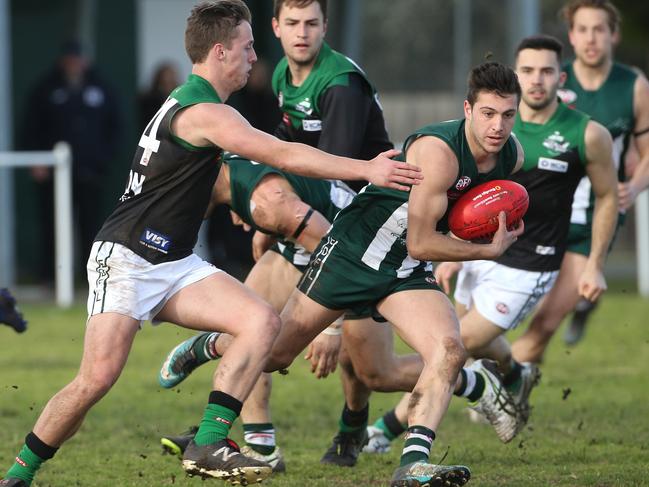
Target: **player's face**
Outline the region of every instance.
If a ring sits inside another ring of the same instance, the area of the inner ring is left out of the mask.
[[[306,7],[301,8],[283,5],[277,18],[273,18],[273,29],[276,36],[280,41],[287,58],[293,62],[303,65],[309,65],[314,61],[322,45],[326,31],[326,23],[319,3],[314,1]]]
[[[237,27],[237,32],[234,38],[231,40],[229,48],[225,48],[223,52],[223,71],[233,91],[243,88],[247,82],[252,65],[257,59],[255,51],[253,46],[254,40],[251,27],[248,22],[244,21]]]
[[[496,153],[500,151],[506,142],[510,135],[514,124],[518,100],[515,94],[507,95],[503,97],[492,92],[480,91],[472,107],[467,100],[464,107],[466,117],[474,141],[487,153]]]
[[[558,89],[562,78],[557,54],[553,51],[545,49],[523,49],[518,54],[516,60],[516,71],[522,91],[522,102],[531,108],[536,110],[540,110],[550,105],[556,98]]]
[[[595,68],[601,66],[606,62],[612,58],[613,46],[617,39],[617,34],[612,32],[608,23],[609,19],[606,11],[602,9],[583,7],[577,10],[573,17],[573,25],[569,33],[569,39],[575,53],[576,58],[582,63],[587,66]]]

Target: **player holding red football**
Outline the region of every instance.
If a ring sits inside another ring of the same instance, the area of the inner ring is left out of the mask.
[[[452,276],[459,271],[455,293],[456,309],[460,322],[462,340],[469,353],[475,358],[488,357],[499,362],[506,388],[515,400],[519,421],[516,433],[525,425],[529,415],[528,396],[539,377],[538,369],[530,363],[519,363],[512,359],[511,349],[503,334],[518,325],[550,289],[557,277],[563,256],[566,250],[572,198],[581,177],[586,174],[592,184],[596,197],[592,245],[588,266],[582,276],[582,293],[590,297],[599,295],[606,287],[602,271],[607,249],[614,231],[617,207],[616,177],[611,156],[612,139],[605,128],[580,112],[570,109],[557,100],[557,91],[564,78],[560,68],[562,44],[550,36],[533,36],[522,40],[517,49],[516,68],[522,91],[522,98],[513,131],[525,149],[525,161],[522,168],[511,178],[526,187],[531,201],[525,217],[525,233],[501,256],[493,261],[445,262],[436,267],[435,275],[444,289],[450,291]],[[387,437],[374,439],[386,450],[391,434],[384,421],[381,426]],[[385,415],[403,420],[403,404]]]
[[[457,382],[459,395],[469,395],[478,400],[490,417],[498,419],[504,428],[511,425],[497,398],[505,398],[498,380],[481,361],[458,376],[466,356],[460,337],[458,322],[450,302],[440,290],[426,265],[429,260],[459,260],[497,258],[522,234],[522,225],[510,233],[503,224],[490,244],[482,245],[457,240],[447,236],[447,212],[461,194],[482,181],[505,178],[522,163],[522,149],[510,135],[520,95],[520,88],[513,71],[497,63],[486,63],[472,70],[469,82],[469,93],[464,105],[466,119],[427,126],[410,136],[403,147],[406,161],[421,167],[424,175],[423,183],[409,192],[383,191],[371,184],[337,217],[332,228],[316,250],[309,267],[282,313],[283,326],[269,359],[268,369],[286,368],[312,338],[347,309],[357,313],[378,312],[392,323],[400,335],[423,357],[423,369],[414,388],[409,410],[409,426],[400,466],[394,474],[393,486],[416,480],[423,483],[432,479],[442,479],[450,485],[463,485],[470,475],[466,467],[427,464],[436,428],[442,420]]]
[[[596,198],[591,252],[581,279],[580,294],[592,300],[606,289],[603,268],[607,250],[614,232],[618,202],[615,170],[612,159],[612,140],[605,128],[582,113],[569,108],[558,101],[556,92],[565,77],[560,68],[562,46],[558,40],[548,36],[535,36],[524,39],[517,48],[516,67],[523,94],[513,131],[525,149],[524,167],[511,178],[527,188],[530,198],[530,206],[524,218],[527,231],[502,255],[494,261],[476,261],[462,263],[442,263],[435,271],[444,289],[449,290],[451,276],[461,268],[455,291],[456,309],[460,317],[462,339],[471,356],[491,358],[499,362],[506,386],[523,412],[523,420],[527,415],[529,394],[539,375],[535,365],[513,361],[509,344],[503,334],[518,325],[550,289],[556,280],[566,246],[573,195],[582,176],[586,175],[591,182]]]

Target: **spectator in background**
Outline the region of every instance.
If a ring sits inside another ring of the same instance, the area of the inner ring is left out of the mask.
[[[23,134],[23,147],[29,150],[51,150],[56,142],[63,141],[70,143],[73,160],[73,205],[78,228],[79,242],[77,256],[78,270],[83,270],[90,251],[91,244],[105,216],[102,212],[102,197],[108,166],[116,153],[121,126],[117,99],[109,86],[91,65],[78,41],[73,40],[63,43],[58,61],[37,83],[29,97]],[[38,187],[40,204],[42,236],[45,242],[53,242],[53,188],[51,167],[32,167],[31,174]],[[44,244],[40,265],[40,277],[45,281],[51,281],[53,276],[53,265],[52,246]]]
[[[143,132],[147,125],[153,118],[173,89],[180,85],[180,78],[178,70],[175,64],[169,61],[166,61],[159,64],[154,72],[151,84],[148,89],[139,95],[138,99],[139,133]]]

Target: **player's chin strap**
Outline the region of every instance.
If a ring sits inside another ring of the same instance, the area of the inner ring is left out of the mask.
[[[292,235],[292,239],[297,239],[302,232],[303,232],[307,225],[308,221],[311,217],[314,211],[313,208],[309,208],[309,209],[299,225],[295,231]]]

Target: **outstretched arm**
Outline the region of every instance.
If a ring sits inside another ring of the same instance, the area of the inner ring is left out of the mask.
[[[188,107],[176,116],[172,123],[172,129],[175,135],[196,146],[206,146],[213,144],[231,152],[296,174],[324,179],[367,180],[379,186],[409,191],[409,185],[417,184],[422,177],[419,169],[408,164],[389,159],[400,152],[392,150],[380,154],[369,162],[331,155],[303,144],[285,142],[254,128],[233,108],[222,104],[205,103]]]

